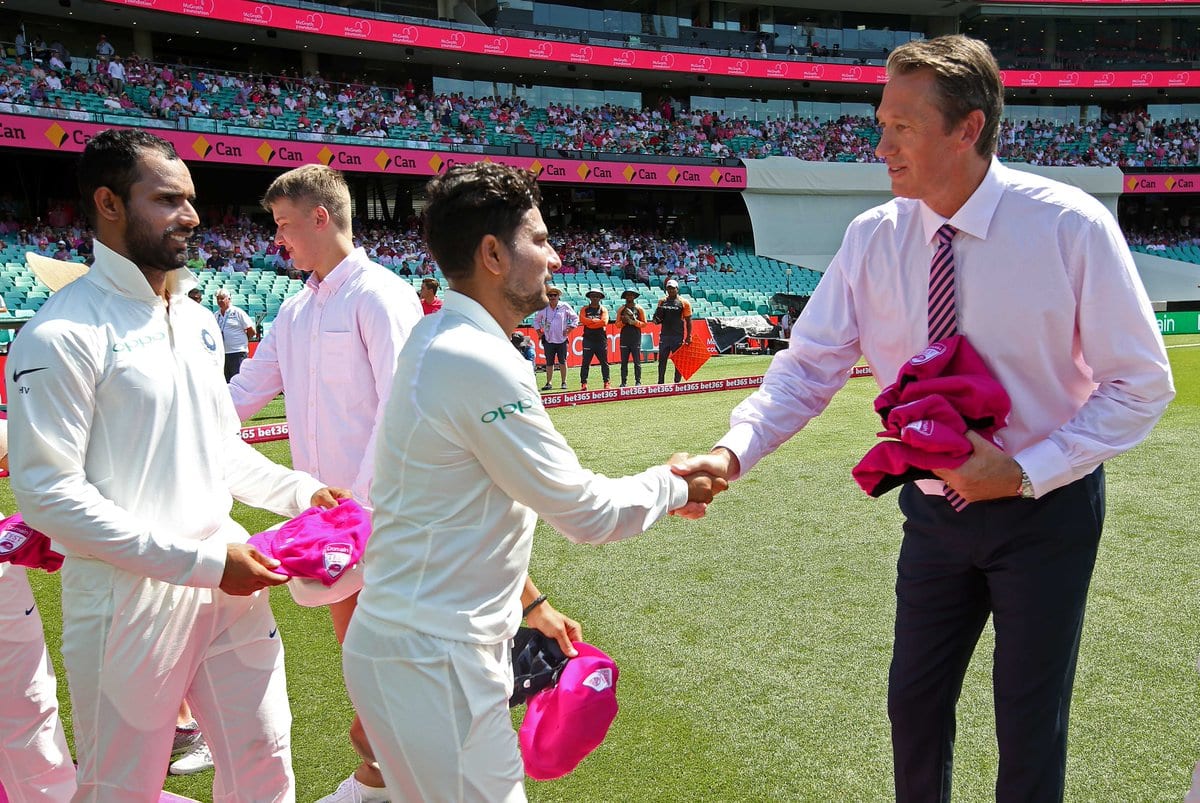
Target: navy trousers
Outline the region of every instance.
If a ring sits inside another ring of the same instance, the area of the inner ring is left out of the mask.
[[[1062,801],[1064,792],[1068,716],[1087,595],[1106,509],[1104,475],[1102,468],[1037,500],[1014,499],[972,504],[956,513],[941,496],[927,496],[911,483],[900,492],[900,506],[905,518],[896,585],[897,607],[893,655],[889,678],[888,709],[892,727],[897,802],[950,801],[956,706],[966,669],[989,614],[995,629],[993,684],[999,758],[996,798],[1000,803]]]

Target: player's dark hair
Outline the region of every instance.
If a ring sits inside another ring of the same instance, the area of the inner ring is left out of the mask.
[[[77,180],[83,207],[90,222],[95,225],[97,212],[93,196],[98,188],[107,187],[124,202],[128,202],[132,185],[139,179],[142,151],[156,151],[167,159],[176,160],[180,159],[172,144],[146,131],[135,129],[108,129],[90,139],[77,163]]]
[[[541,194],[534,175],[528,171],[496,163],[482,161],[467,165],[456,165],[428,183],[422,218],[426,243],[445,276],[450,280],[469,277],[473,269],[474,254],[483,238],[490,234],[510,246],[514,245],[516,233],[525,214],[540,204]]]

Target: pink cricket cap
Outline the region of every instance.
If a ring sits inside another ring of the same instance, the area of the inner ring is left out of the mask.
[[[573,642],[580,655],[569,659],[556,684],[541,691],[528,700],[527,712],[519,730],[519,740],[526,773],[536,780],[548,780],[561,777],[569,773],[603,741],[618,711],[616,692],[618,669],[614,661],[598,648],[584,642]]]
[[[22,515],[18,513],[0,521],[0,562],[9,562],[13,564],[53,572],[62,567],[63,555],[53,550],[49,537],[25,524]]]
[[[329,509],[313,507],[275,529],[262,532],[251,537],[248,543],[264,554],[279,560],[281,564],[275,572],[291,577],[316,579],[326,586],[332,586],[345,571],[360,560],[371,531],[371,520],[369,515],[355,500],[343,499],[336,507]]]

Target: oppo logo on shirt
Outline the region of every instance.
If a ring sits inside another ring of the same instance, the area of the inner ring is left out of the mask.
[[[112,352],[131,352],[164,340],[168,337],[164,331],[156,334],[142,336],[119,342],[113,345]]]
[[[498,420],[504,420],[511,415],[517,415],[532,409],[534,405],[531,401],[524,400],[520,400],[516,402],[504,404],[494,410],[490,410],[481,415],[480,422],[487,423],[491,423]]]

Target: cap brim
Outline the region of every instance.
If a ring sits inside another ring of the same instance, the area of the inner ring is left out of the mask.
[[[42,256],[34,252],[26,252],[26,258],[27,264],[36,277],[53,292],[56,292],[88,272],[89,268],[86,264],[59,260]]]
[[[339,602],[349,597],[363,588],[363,562],[361,559],[350,567],[330,586],[326,586],[318,580],[294,577],[286,584],[296,604],[305,607],[320,607]]]

